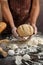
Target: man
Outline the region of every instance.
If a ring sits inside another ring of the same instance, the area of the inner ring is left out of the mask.
[[[39,0],[0,0],[2,11],[3,18],[7,21],[6,22],[10,24],[12,31],[12,32],[15,38],[16,37],[17,39],[18,35],[16,31],[18,26],[22,24],[26,24],[24,23],[32,25],[34,29],[34,32],[36,35],[37,31],[36,23],[39,13]]]

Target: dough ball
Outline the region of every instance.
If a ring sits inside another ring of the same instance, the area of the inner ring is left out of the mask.
[[[22,56],[16,56],[15,59],[16,59],[15,63],[18,65],[21,65],[22,63]]]
[[[0,22],[0,33],[5,29],[7,25],[6,24],[5,22]]]
[[[19,36],[24,37],[25,37],[29,36],[33,34],[33,27],[31,25],[27,24],[22,24],[24,25],[20,25],[17,30],[17,31],[19,35]]]
[[[8,53],[8,55],[13,56],[15,54],[14,50],[9,50]]]
[[[23,58],[25,61],[29,61],[31,59],[29,55],[27,54],[26,53],[23,57]]]

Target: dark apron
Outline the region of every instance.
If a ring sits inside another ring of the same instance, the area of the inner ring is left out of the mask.
[[[30,3],[31,5],[30,5],[29,12],[28,13],[22,21],[20,20],[19,15],[12,8],[14,8],[14,5],[11,6],[11,4],[10,3],[12,3],[13,0],[8,0],[9,7],[12,14],[14,20],[15,22],[14,22],[16,27],[18,27],[19,25],[24,24],[29,17],[29,15],[27,15],[31,13],[31,8],[32,8],[32,0],[31,1]],[[7,27],[6,30],[2,32],[1,36],[2,35],[2,38],[3,36],[10,36],[11,35],[11,28],[10,25],[7,23]],[[6,22],[4,18],[4,21]],[[18,22],[20,21],[21,23]],[[13,7],[11,8],[11,7]]]
[[[29,17],[30,11],[31,13],[32,4],[32,0],[30,0],[29,9],[29,11],[26,15],[22,21],[21,20],[19,14],[17,14],[17,12],[13,10],[14,8],[14,2],[12,6],[12,1],[15,1],[13,0],[8,0],[9,7],[13,17],[16,28],[17,27],[22,24],[24,24]],[[20,1],[21,0],[19,0],[19,1]],[[16,8],[15,7],[15,9],[16,9]]]

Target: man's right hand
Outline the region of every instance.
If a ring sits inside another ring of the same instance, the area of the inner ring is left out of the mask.
[[[15,27],[12,29],[12,33],[14,37],[21,41],[25,41],[26,39],[19,36],[17,32],[17,28]]]
[[[12,30],[12,33],[15,38],[18,38],[17,29],[15,26]]]

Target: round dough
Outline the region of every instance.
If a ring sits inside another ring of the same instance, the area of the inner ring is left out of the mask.
[[[5,22],[0,22],[0,33],[5,29],[7,25],[6,24]]]
[[[31,59],[29,55],[27,54],[26,53],[23,57],[23,60],[28,61]]]
[[[17,30],[17,31],[19,35],[19,36],[24,37],[25,37],[29,36],[33,34],[33,27],[31,25],[27,24],[22,24],[24,25],[20,25]]]
[[[14,50],[9,50],[8,53],[8,55],[13,56],[15,54]]]

